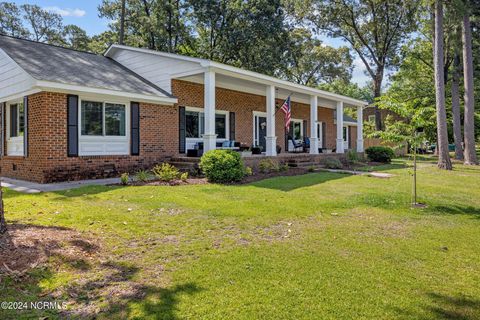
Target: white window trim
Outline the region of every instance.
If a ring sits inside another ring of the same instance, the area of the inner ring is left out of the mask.
[[[322,121],[318,121],[316,122],[317,128],[318,144],[319,148],[322,148],[323,144],[323,123]]]
[[[346,132],[344,142],[344,148],[346,151],[349,147],[349,130],[350,130],[348,125],[344,125],[343,128],[346,128]]]
[[[259,140],[258,133],[256,130],[256,128],[258,125],[258,117],[263,117],[267,118],[267,112],[253,111],[253,118],[252,135],[253,139],[252,144],[254,146],[258,146],[259,144],[258,145]]]
[[[6,116],[5,120],[6,124],[6,137],[7,147],[6,156],[24,156],[24,136],[10,137],[10,106],[13,105],[23,103],[23,99],[16,99],[18,100],[11,101],[6,104]],[[19,113],[17,115],[19,118]]]
[[[126,155],[130,155],[130,124],[131,118],[130,109],[130,101],[128,101],[111,97],[95,96],[80,96],[78,104],[78,124],[79,146],[79,156],[93,156]],[[105,103],[116,104],[120,104],[125,105],[126,118],[125,131],[125,136],[108,136],[104,135],[100,136],[82,135],[82,101],[103,102],[103,119],[102,130],[105,134]]]
[[[216,109],[214,114],[218,114],[225,115],[226,119],[226,123],[225,130],[226,130],[225,135],[226,138],[217,138],[216,141],[219,142],[229,141],[230,137],[229,135],[230,133],[230,126],[229,111],[222,110]],[[203,136],[201,135],[200,137],[196,138],[185,138],[186,140],[186,146],[185,150],[189,150],[192,149],[195,144],[199,142],[203,142]],[[204,113],[204,108],[193,107],[185,106],[185,111]]]

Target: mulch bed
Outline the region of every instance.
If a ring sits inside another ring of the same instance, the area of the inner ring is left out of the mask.
[[[278,177],[283,176],[295,176],[304,174],[309,173],[308,169],[306,168],[302,168],[292,167],[285,171],[276,172],[264,173],[256,173],[253,175],[247,176],[241,181],[234,184],[246,184],[270,178]]]

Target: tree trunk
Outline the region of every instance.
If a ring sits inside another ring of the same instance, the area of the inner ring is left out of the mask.
[[[3,196],[3,192],[1,184],[1,180],[0,183],[0,234],[6,233],[7,229],[4,213]]]
[[[472,44],[472,39],[469,12],[466,11],[463,18],[462,31],[463,53],[464,75],[464,88],[465,92],[464,97],[464,139],[465,151],[464,149],[465,164],[470,165],[478,165],[475,147],[475,136],[474,119],[475,115],[474,106],[474,94],[473,71]]]
[[[443,40],[444,42],[443,29],[443,0],[435,0],[435,33],[434,46],[435,52],[434,57],[435,77],[436,99],[437,127],[438,168],[442,169],[451,170],[452,166],[448,151],[448,140],[447,125],[445,101],[444,71],[443,69],[444,63]]]
[[[453,71],[451,87],[452,105],[453,131],[455,147],[455,159],[460,160],[464,159],[462,143],[463,139],[462,134],[461,122],[460,113],[460,107],[459,84],[460,58],[459,53],[456,47],[455,50],[453,65]]]
[[[121,7],[120,27],[119,42],[120,45],[124,45],[124,38],[125,20],[126,0],[122,0]]]
[[[381,94],[381,89],[383,77],[383,68],[378,67],[373,84],[374,88],[374,100],[382,95]],[[376,104],[374,106],[375,123],[375,127],[377,131],[381,131],[383,129],[383,125],[381,115],[381,113]]]

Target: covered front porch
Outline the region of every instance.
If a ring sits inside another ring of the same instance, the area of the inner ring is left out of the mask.
[[[248,150],[257,155],[275,157],[291,153],[326,154],[332,153],[343,154],[348,148],[363,153],[363,108],[366,102],[304,86],[252,72],[208,61],[202,64],[202,68],[174,76],[172,82],[172,92],[179,98],[180,114],[180,154],[196,155],[188,150],[200,149],[204,152],[218,148],[231,149],[242,151]],[[279,110],[286,98],[291,98],[291,123],[288,130],[285,126],[284,113]],[[343,111],[347,108],[355,108],[356,119],[346,116]],[[185,92],[190,93],[185,98]]]

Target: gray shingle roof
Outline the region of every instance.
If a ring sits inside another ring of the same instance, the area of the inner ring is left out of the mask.
[[[72,85],[76,85],[139,94],[172,97],[170,94],[127,69],[112,59],[99,55],[21,39],[0,35],[0,48],[4,50],[17,64],[34,78],[38,80],[49,81]]]
[[[344,114],[343,117],[343,121],[346,122],[355,122],[356,124],[357,120],[351,117],[346,114]]]

